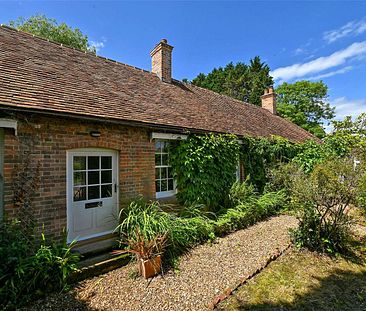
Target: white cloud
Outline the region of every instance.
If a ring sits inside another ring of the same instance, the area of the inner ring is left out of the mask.
[[[348,99],[345,97],[340,97],[331,101],[331,106],[335,107],[336,115],[336,119],[341,120],[345,117],[351,115],[349,116],[355,117],[361,114],[362,113],[366,112],[366,98],[362,99],[358,99],[352,100]]]
[[[356,42],[352,44],[346,48],[338,51],[328,56],[320,57],[311,61],[304,63],[299,63],[284,67],[281,67],[276,69],[270,73],[272,77],[276,80],[286,81],[292,79],[304,77],[308,75],[313,75],[321,72],[325,70],[333,68],[344,64],[348,60],[365,55],[366,53],[366,40],[361,42]]]
[[[340,97],[330,101],[331,107],[335,107],[335,111],[336,115],[335,119],[338,120],[342,120],[347,116],[352,116],[353,119],[360,115],[362,113],[366,112],[366,98],[362,99],[358,99],[352,100],[348,99],[345,97]],[[332,123],[328,125],[324,126],[326,132],[328,133],[332,132],[333,128],[333,127]]]
[[[307,80],[317,80],[329,77],[336,75],[345,73],[353,69],[353,67],[351,66],[347,66],[338,70],[333,71],[323,74],[318,75],[316,76],[308,77]]]
[[[89,42],[91,47],[94,47],[97,53],[101,50],[99,49],[101,49],[105,47],[105,44],[106,40],[100,41],[92,41],[92,40]]]
[[[336,41],[342,38],[350,36],[354,36],[359,35],[365,32],[366,32],[366,18],[361,19],[363,20],[349,22],[341,27],[340,28],[329,31],[324,32],[323,35],[323,39],[329,43],[335,42]]]
[[[303,48],[297,48],[294,50],[294,53],[295,55],[299,55],[305,53],[305,49]]]

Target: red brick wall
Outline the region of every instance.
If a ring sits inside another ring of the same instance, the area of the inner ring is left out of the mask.
[[[43,225],[47,234],[58,238],[66,226],[66,152],[71,149],[78,148],[107,148],[119,151],[119,179],[120,205],[139,195],[149,198],[155,197],[155,185],[154,181],[155,169],[154,143],[150,142],[148,130],[140,128],[72,120],[60,118],[53,118],[36,116],[31,118],[22,116],[18,121],[18,136],[14,136],[14,130],[5,130],[4,185],[5,217],[9,218],[16,217],[17,211],[14,205],[13,178],[16,168],[22,160],[22,155],[28,148],[31,154],[32,164],[40,163],[40,185],[34,199],[35,214],[39,226]],[[101,131],[101,136],[97,138],[90,137],[90,131]]]

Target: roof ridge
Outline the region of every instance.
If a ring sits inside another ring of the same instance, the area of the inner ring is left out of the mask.
[[[262,107],[248,102],[242,101],[238,99],[228,96],[229,95],[219,93],[209,89],[203,88],[205,87],[198,86],[192,83],[182,82],[188,84],[205,91],[209,93],[211,93],[215,94],[215,96],[223,97],[229,100],[234,101],[239,104],[246,104],[255,108],[258,109],[262,110],[263,109],[267,111],[266,109]]]
[[[304,129],[303,128],[287,119],[276,114],[272,114],[271,112],[264,108],[244,101],[241,101],[235,98],[229,96],[225,94],[221,94],[216,92],[209,89],[204,88],[200,86],[198,86],[190,82],[186,82],[180,81],[183,83],[192,86],[208,93],[211,93],[218,97],[223,97],[229,100],[233,101],[238,104],[241,105],[245,104],[257,109],[261,110],[263,112],[271,114],[272,117],[279,118],[285,121],[289,124],[293,125],[297,127],[303,131],[312,135],[312,134]],[[317,137],[313,135],[315,138]]]
[[[91,56],[96,58],[124,66],[156,76],[156,74],[144,69],[134,66],[115,60],[102,56],[95,54],[94,53],[80,50],[68,45],[65,45],[61,43],[51,40],[42,37],[25,31],[19,30],[10,26],[4,24],[0,24],[0,27],[3,28],[23,34],[53,44],[63,48],[72,49],[70,50],[76,51],[82,54]]]

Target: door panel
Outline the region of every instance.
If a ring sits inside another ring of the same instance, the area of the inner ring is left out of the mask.
[[[68,186],[68,242],[74,239],[81,240],[112,232],[115,228],[118,222],[118,196],[116,183],[118,174],[117,160],[118,156],[117,152],[101,149],[83,150],[68,151],[68,170],[67,174]]]

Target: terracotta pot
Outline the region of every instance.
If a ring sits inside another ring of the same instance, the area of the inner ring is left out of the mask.
[[[154,276],[160,273],[161,271],[161,257],[162,256],[158,255],[157,256],[151,259],[146,260],[142,259],[139,260],[139,271],[142,276],[146,278],[149,278]]]

